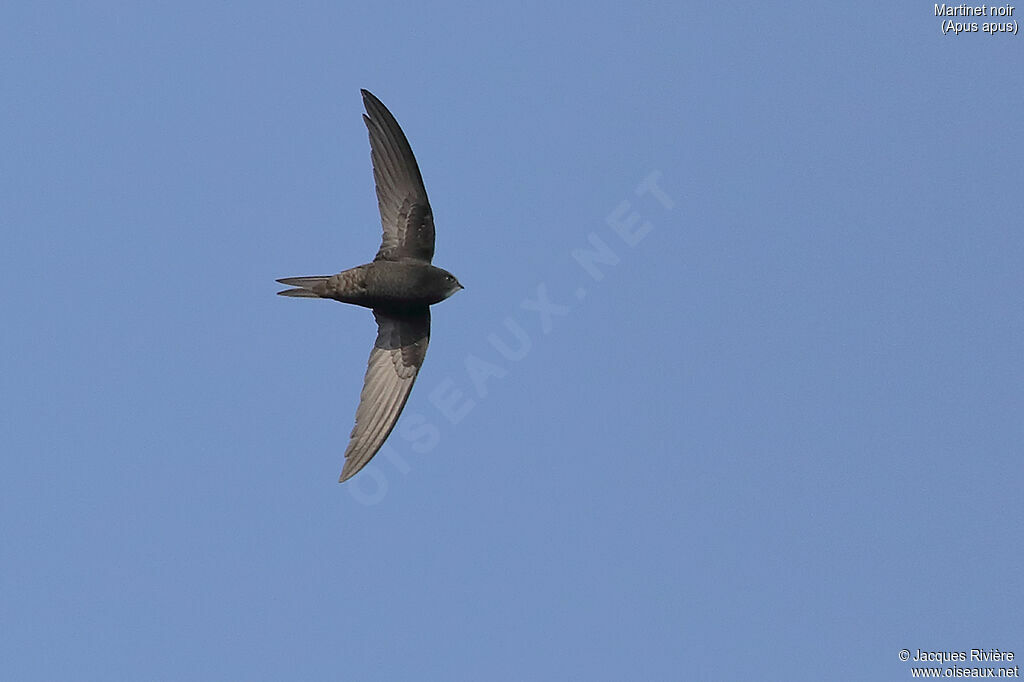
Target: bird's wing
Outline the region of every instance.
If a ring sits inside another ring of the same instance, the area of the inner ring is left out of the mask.
[[[393,260],[412,259],[429,263],[433,258],[435,237],[432,213],[419,169],[408,141],[395,119],[385,106],[370,92],[361,90],[367,113],[363,117],[369,133],[373,170],[383,230],[382,245],[374,260]]]
[[[353,476],[364,467],[377,452],[391,432],[405,404],[424,359],[429,340],[430,322],[429,308],[424,307],[421,311],[408,314],[394,314],[373,310],[378,324],[378,335],[370,356],[350,441],[345,452],[345,463],[340,478],[342,482]]]

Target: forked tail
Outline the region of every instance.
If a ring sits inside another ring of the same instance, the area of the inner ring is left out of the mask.
[[[277,292],[279,296],[298,297],[321,298],[323,293],[326,293],[326,282],[330,276],[314,276],[312,277],[299,277],[278,279],[277,282],[292,287],[297,287]]]

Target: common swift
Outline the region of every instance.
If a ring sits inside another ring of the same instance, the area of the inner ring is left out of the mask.
[[[362,117],[368,129],[375,184],[383,230],[382,243],[373,261],[330,276],[284,278],[277,281],[293,288],[277,292],[281,296],[331,299],[372,309],[379,330],[371,353],[339,482],[349,479],[369,462],[393,430],[424,360],[430,333],[430,307],[464,288],[452,274],[431,264],[435,238],[433,216],[418,166],[405,135],[389,110],[371,92],[361,90],[366,113]]]

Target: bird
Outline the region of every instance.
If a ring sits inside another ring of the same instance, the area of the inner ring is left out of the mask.
[[[339,482],[348,480],[366,466],[390,435],[405,405],[424,360],[430,336],[430,306],[443,301],[464,288],[453,274],[433,265],[435,233],[432,211],[418,165],[407,139],[393,115],[378,98],[365,89],[360,90],[366,111],[363,118],[369,134],[372,166],[382,226],[382,243],[373,261],[327,276],[292,277],[275,280],[289,287],[277,294],[288,297],[330,299],[371,309],[379,330],[371,351]]]

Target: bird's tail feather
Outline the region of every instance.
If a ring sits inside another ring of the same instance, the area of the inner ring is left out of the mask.
[[[278,295],[289,297],[299,297],[320,298],[320,296],[312,291],[306,289],[296,288],[278,291]]]
[[[324,284],[329,278],[329,276],[315,276],[311,277],[299,277],[278,279],[277,282],[296,288],[289,289],[278,292],[278,295],[290,297],[299,297],[320,298],[319,290],[325,290]]]

